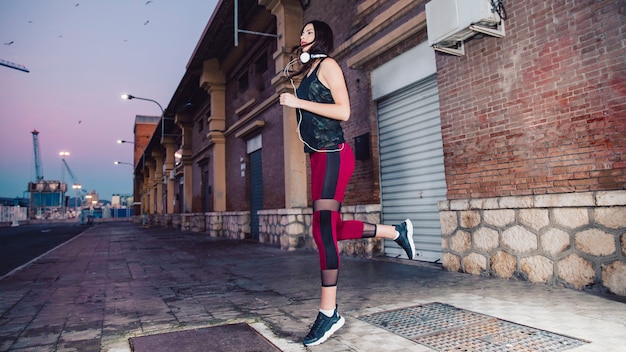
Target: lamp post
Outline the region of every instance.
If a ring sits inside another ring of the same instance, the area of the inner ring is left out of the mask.
[[[36,189],[38,192],[38,196],[39,194],[37,213],[35,217],[38,219],[42,219],[42,210],[43,206],[42,199],[42,192],[44,189],[44,184],[42,180],[39,180],[36,185]]]
[[[118,161],[114,161],[114,164],[117,165],[123,164],[126,165],[131,165],[129,166],[133,167],[133,175],[134,173],[134,165],[130,163],[126,162]],[[126,211],[127,217],[130,217],[128,208],[127,206]]]
[[[66,187],[62,187],[65,182],[65,165],[63,162],[65,158],[66,157],[70,155],[70,153],[66,151],[63,151],[59,152],[59,156],[61,156],[62,160],[62,173],[60,199],[60,203],[62,215],[62,219],[66,219],[66,215],[67,209],[65,208],[64,199],[64,194],[66,190]]]
[[[76,213],[77,215],[75,216],[78,216],[79,210],[78,204],[79,192],[81,190],[82,186],[81,184],[73,184],[72,188],[75,189],[76,195],[75,201]]]
[[[114,161],[115,166],[116,165],[123,164],[130,165],[132,168],[133,166],[133,175],[134,173],[134,165],[130,163],[118,161]],[[133,142],[128,141],[120,139],[118,139],[117,142],[119,144],[123,144],[125,143],[135,145],[135,143]],[[130,213],[127,205],[126,211],[127,217],[130,217]]]
[[[161,111],[161,143],[163,143],[165,134],[164,132],[165,130],[164,120],[166,119],[165,115],[165,112],[163,108],[156,100],[134,96],[130,94],[123,94],[122,93],[121,98],[125,100],[130,100],[135,99],[153,102],[154,103],[158,106]],[[167,119],[174,120],[174,118],[170,117],[171,118],[167,118]],[[187,106],[191,106],[191,103],[188,103]],[[118,143],[120,143],[119,140]],[[125,142],[128,143],[130,142]]]
[[[129,166],[133,167],[133,176],[134,174],[134,169],[135,165],[126,162],[114,161],[115,166],[116,165],[123,164],[131,165]],[[117,142],[119,144],[130,144],[135,145],[135,143],[133,142],[128,141],[120,139],[118,139]],[[130,214],[128,206],[126,206],[126,211],[127,217],[130,217]]]
[[[163,143],[165,134],[164,133],[165,127],[164,123],[165,117],[165,113],[163,108],[156,100],[134,96],[130,94],[122,94],[121,97],[122,99],[129,100],[135,99],[153,102],[158,106],[161,112],[161,143]],[[146,224],[146,218],[144,212],[145,211],[143,201],[142,203],[141,209],[142,217],[142,225],[145,226]],[[141,158],[145,158],[145,149],[143,154]]]

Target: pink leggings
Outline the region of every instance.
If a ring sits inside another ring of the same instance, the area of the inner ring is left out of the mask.
[[[313,237],[318,248],[320,263],[320,268],[322,272],[322,286],[328,287],[337,286],[338,270],[340,265],[339,252],[337,246],[337,241],[352,239],[359,239],[365,237],[374,237],[376,226],[355,220],[343,221],[340,212],[341,203],[343,200],[346,187],[354,170],[355,164],[354,153],[348,144],[344,142],[342,151],[336,152],[318,152],[310,154],[312,198],[313,204],[312,229]],[[368,234],[364,234],[365,225],[369,225],[366,231]]]

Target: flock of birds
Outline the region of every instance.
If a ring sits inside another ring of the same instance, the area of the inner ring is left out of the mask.
[[[7,46],[11,45],[15,43],[14,41],[10,41],[8,42],[4,42],[4,45],[8,45]],[[149,4],[153,3],[153,0],[149,0],[145,2],[145,5],[149,5]],[[144,25],[148,25],[150,21],[148,20],[147,19],[144,23]],[[80,6],[80,3],[77,3],[73,6],[77,7]],[[59,34],[59,38],[61,38],[64,36],[60,35]],[[32,21],[29,21],[29,23],[32,23]],[[126,39],[123,41],[127,41]]]

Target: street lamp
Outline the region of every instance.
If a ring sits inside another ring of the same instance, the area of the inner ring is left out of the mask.
[[[129,165],[133,167],[135,166],[131,163],[119,161],[114,161],[115,166],[116,165],[123,164]]]
[[[76,195],[75,201],[76,213],[78,217],[79,211],[78,203],[79,193],[80,189],[81,191],[82,185],[80,184],[75,184],[77,183],[73,184],[72,188],[75,189]]]
[[[165,113],[163,107],[156,101],[152,99],[147,98],[143,98],[131,95],[132,94],[122,94],[121,97],[122,99],[129,100],[136,99],[148,101],[155,103],[159,108],[161,111],[161,143],[164,143],[165,129]],[[144,212],[144,207],[142,203],[142,211],[141,209],[142,217],[142,225],[144,225],[145,227],[146,220]],[[142,158],[145,158],[145,151],[146,153],[145,149]],[[175,119],[171,118],[169,118],[173,120]]]
[[[128,141],[119,139],[117,141],[118,144],[128,143],[129,144],[133,144],[133,145],[136,143]]]
[[[150,101],[158,105],[162,113],[162,117],[164,114],[164,110],[160,104],[155,100],[152,99],[139,97],[128,94],[122,94],[121,97],[122,99],[129,100],[136,99],[141,100]]]
[[[129,100],[135,99],[153,102],[154,103],[158,106],[161,111],[161,126],[162,138],[163,140],[164,130],[164,119],[165,113],[164,115],[164,110],[162,107],[156,100],[134,96],[130,94],[122,94],[121,97],[122,99]]]

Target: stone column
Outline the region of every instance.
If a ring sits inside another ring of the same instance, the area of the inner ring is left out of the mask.
[[[220,132],[208,132],[207,137],[214,143],[213,148],[212,158],[213,198],[213,211],[226,211],[226,176],[225,172],[226,168],[226,149],[225,142],[226,140],[224,134]]]
[[[213,192],[213,211],[226,211],[226,153],[224,132],[226,127],[225,118],[225,110],[226,106],[225,93],[225,75],[220,71],[218,59],[213,59],[203,62],[203,71],[200,81],[200,86],[205,89],[210,96],[211,102],[211,111],[208,121],[209,132],[206,134],[210,144],[213,144],[212,149],[212,168],[211,172]]]
[[[166,204],[165,208],[166,214],[174,214],[174,204],[175,184],[175,180],[170,178],[170,173],[174,170],[175,166],[175,157],[174,155],[176,150],[175,139],[176,138],[169,136],[164,137],[162,145],[165,147],[165,161],[164,165],[165,171],[165,175],[164,175],[167,180],[166,197]]]
[[[155,195],[156,207],[155,212],[158,214],[164,214],[163,207],[163,159],[164,155],[162,151],[158,150],[152,152],[151,154],[155,161],[155,180],[154,178],[155,185],[154,189],[156,194]]]
[[[144,161],[144,166],[142,170],[143,177],[142,184],[142,196],[141,200],[142,206],[142,211],[143,211],[142,215],[146,215],[149,214],[149,172]]]
[[[186,158],[183,154],[183,161],[184,183],[184,202],[183,206],[184,206],[185,213],[193,213],[193,197],[192,184],[193,180],[192,173],[193,170],[191,158]]]
[[[181,147],[182,151],[182,156],[181,160],[183,167],[183,194],[184,201],[181,205],[181,213],[189,213],[193,212],[192,206],[193,202],[193,178],[192,141],[193,140],[192,136],[193,120],[191,116],[186,114],[177,114],[175,118],[175,123],[179,125],[182,131],[182,143]]]
[[[258,3],[266,8],[276,17],[277,31],[277,50],[273,55],[277,74],[272,80],[272,84],[275,88],[277,93],[289,92],[293,93],[293,89],[282,75],[283,69],[289,62],[289,49],[298,44],[303,20],[303,14],[300,2],[292,0],[259,0]],[[303,151],[303,147],[296,133],[297,124],[295,110],[284,106],[282,110],[283,118],[284,158],[285,180],[285,208],[298,208],[307,206],[307,190],[306,157]]]
[[[147,178],[145,184],[146,188],[147,200],[147,214],[155,214],[154,199],[154,191],[155,169],[155,162],[152,160],[146,160],[145,163],[147,170]]]

